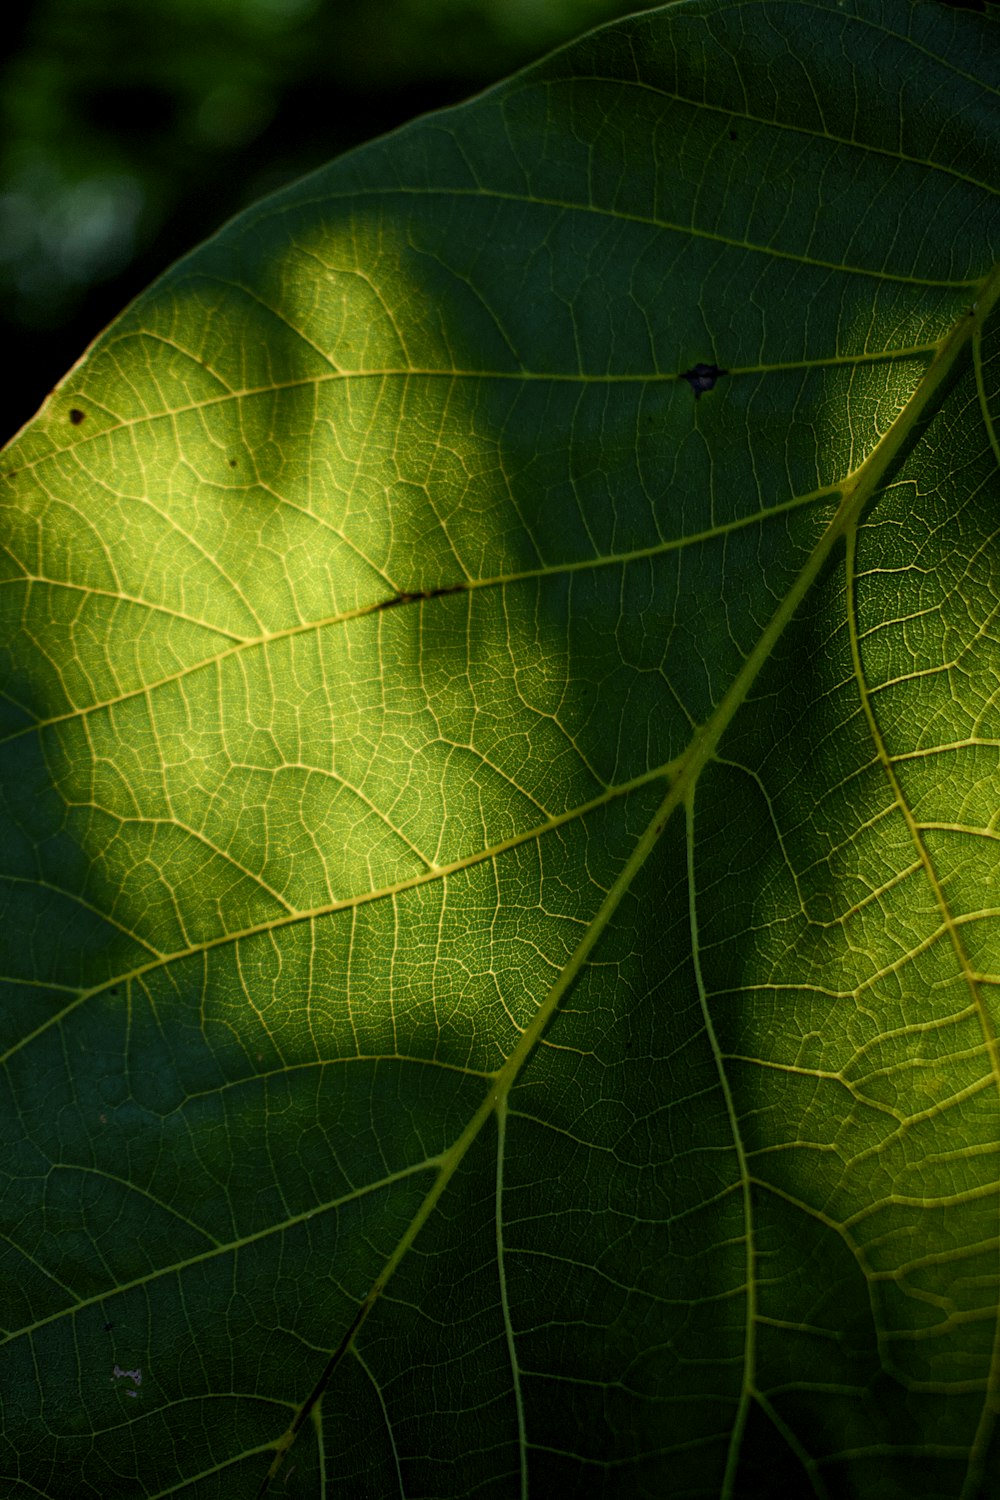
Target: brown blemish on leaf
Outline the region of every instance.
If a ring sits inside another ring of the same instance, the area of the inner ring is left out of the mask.
[[[375,610],[385,610],[409,603],[427,600],[446,595],[461,592],[465,586],[461,584],[455,584],[422,591],[410,592],[402,592],[390,599],[381,602],[375,606]]]
[[[78,408],[73,407],[69,411],[69,420],[73,426],[79,426],[85,419],[86,413]]]

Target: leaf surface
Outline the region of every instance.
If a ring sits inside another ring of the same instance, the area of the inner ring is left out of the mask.
[[[998,40],[996,18],[912,3],[691,0],[600,30],[481,97],[368,146],[245,214],[161,280],[107,331],[3,456],[3,1100],[0,1471],[10,1496],[727,1496],[985,1497],[1000,1486],[1000,1060],[996,1038],[1000,840]]]

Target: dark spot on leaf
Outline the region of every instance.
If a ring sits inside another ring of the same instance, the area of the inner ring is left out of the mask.
[[[737,132],[733,130],[729,130],[729,137],[730,141],[736,141],[738,138]]]
[[[719,378],[730,372],[717,366],[699,363],[687,371],[681,373],[680,378],[688,381],[695,395],[696,401],[704,393],[711,390]]]
[[[378,610],[386,610],[403,604],[427,600],[450,594],[461,592],[465,585],[459,584],[437,587],[433,589],[411,592],[402,592],[390,599],[382,601],[374,607]]]
[[[81,424],[85,419],[85,413],[78,408],[71,408],[69,412],[69,419],[72,425],[76,426]]]
[[[237,465],[237,461],[234,457],[228,460],[230,467],[235,468]]]

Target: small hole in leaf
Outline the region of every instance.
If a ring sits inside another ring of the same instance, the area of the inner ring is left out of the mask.
[[[81,424],[85,419],[85,413],[81,410],[77,408],[71,408],[69,412],[69,419],[72,425],[77,426]]]
[[[705,392],[712,390],[717,380],[729,372],[715,365],[700,363],[681,373],[680,378],[688,381],[694,393],[696,401]]]

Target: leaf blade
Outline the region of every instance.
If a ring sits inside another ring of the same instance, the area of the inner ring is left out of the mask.
[[[988,347],[998,211],[988,175],[989,24],[917,6],[764,5],[688,4],[607,29],[485,97],[368,148],[241,219],[124,315],[10,451],[6,615],[19,632],[7,738],[12,986],[26,1038],[6,1060],[9,1116],[23,1133],[14,1180],[43,1227],[13,1236],[20,1417],[10,1474],[33,1449],[35,1485],[58,1495],[53,1454],[92,1492],[252,1493],[261,1443],[312,1494],[329,1481],[428,1492],[748,1493],[776,1457],[815,1492],[974,1494],[989,1469],[996,1380],[995,1197],[988,1174],[997,1103],[963,985],[986,1015],[996,950],[964,866],[987,881],[991,733],[971,736],[964,825],[917,772],[947,749],[933,733],[948,633],[965,641],[989,729]],[[922,549],[949,565],[980,632],[922,589]],[[977,543],[978,574],[936,540],[934,498]],[[710,363],[730,372],[697,404],[681,373]],[[898,77],[897,110],[860,108],[881,76]],[[961,1232],[966,1264],[957,1292],[941,1281]],[[926,747],[890,744],[925,714]],[[95,1319],[113,1316],[116,1376]],[[877,233],[842,213],[848,190]],[[915,601],[895,618],[894,573]],[[917,86],[937,107],[904,109]]]

